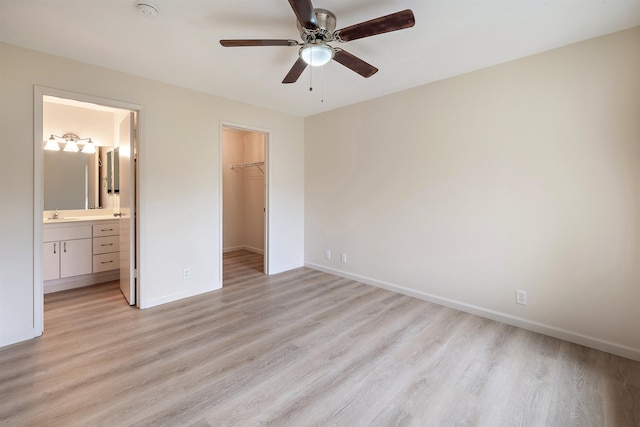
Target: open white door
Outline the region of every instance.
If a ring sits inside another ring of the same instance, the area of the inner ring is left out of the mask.
[[[135,227],[136,222],[135,201],[135,148],[134,137],[135,113],[129,112],[119,124],[119,163],[120,237],[120,287],[123,294],[130,305],[136,305],[136,291],[135,270],[136,266]]]

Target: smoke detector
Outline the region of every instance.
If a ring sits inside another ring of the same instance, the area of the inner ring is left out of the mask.
[[[157,7],[148,3],[138,3],[136,7],[138,11],[139,14],[145,16],[153,16],[158,15],[159,11]]]

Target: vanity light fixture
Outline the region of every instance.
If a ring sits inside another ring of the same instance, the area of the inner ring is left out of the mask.
[[[60,146],[57,140],[61,140],[65,145],[63,151],[68,152],[76,152],[80,151],[83,153],[95,153],[96,151],[95,145],[91,139],[92,138],[81,138],[76,135],[68,132],[61,137],[56,135],[51,135],[44,148],[46,150],[53,150],[60,151]],[[82,149],[79,148],[78,144],[83,145]]]

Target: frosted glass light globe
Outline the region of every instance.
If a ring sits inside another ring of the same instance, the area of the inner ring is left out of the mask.
[[[303,46],[300,52],[300,56],[306,64],[313,66],[322,66],[329,62],[333,58],[334,54],[333,49],[326,45],[307,45]]]

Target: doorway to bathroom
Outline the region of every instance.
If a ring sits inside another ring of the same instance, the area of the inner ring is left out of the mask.
[[[268,173],[266,156],[268,140],[268,132],[228,125],[223,125],[221,130],[222,188],[222,258],[221,267],[223,284],[235,272],[241,271],[268,274],[268,206],[267,181]]]
[[[138,185],[137,167],[139,140],[138,131],[141,106],[67,91],[36,86],[34,93],[34,319],[35,329],[41,333],[44,329],[44,295],[77,288],[99,292],[93,285],[109,282],[122,292],[122,306],[140,306],[141,284],[137,274],[139,266]],[[77,175],[71,173],[76,164],[80,165]]]

